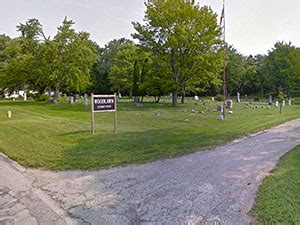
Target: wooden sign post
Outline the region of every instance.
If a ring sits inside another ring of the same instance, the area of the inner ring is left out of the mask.
[[[93,95],[93,92],[91,95],[91,102],[92,100],[91,109],[91,132],[94,136],[95,131],[94,124],[94,114],[98,112],[114,112],[114,132],[118,131],[117,130],[117,101],[116,94],[112,95]]]

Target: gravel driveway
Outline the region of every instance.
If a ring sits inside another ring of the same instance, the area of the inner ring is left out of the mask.
[[[201,152],[175,159],[162,160],[142,165],[133,165],[121,168],[116,168],[105,170],[85,172],[81,171],[54,172],[35,170],[28,170],[28,173],[37,178],[36,185],[46,192],[54,199],[61,203],[63,209],[83,223],[100,224],[181,224],[185,222],[193,224],[205,221],[217,221],[224,223],[246,224],[251,222],[251,218],[247,215],[254,202],[256,192],[263,179],[276,164],[280,157],[300,142],[300,120],[296,120],[286,124],[227,144],[208,151]]]

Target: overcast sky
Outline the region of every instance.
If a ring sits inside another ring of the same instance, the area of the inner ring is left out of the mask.
[[[1,0],[0,29],[0,33],[4,33],[12,37],[17,36],[16,27],[20,22],[24,23],[28,18],[38,18],[43,25],[45,33],[53,37],[56,32],[56,28],[60,25],[65,16],[75,21],[77,30],[90,32],[92,39],[102,46],[112,39],[124,37],[130,38],[130,34],[134,31],[130,21],[142,21],[145,9],[144,4],[144,0]],[[300,0],[226,0],[226,40],[242,53],[247,55],[252,54],[266,54],[273,46],[277,40],[284,41],[290,41],[295,45],[300,46],[300,27],[299,23],[300,13]],[[213,10],[219,14],[222,9],[222,0],[199,0],[201,5],[207,4],[211,6]]]

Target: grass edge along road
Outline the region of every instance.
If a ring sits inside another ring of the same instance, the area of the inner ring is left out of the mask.
[[[282,123],[299,117],[300,106],[286,106],[280,116],[279,111],[274,105],[269,109],[263,108],[245,109],[245,102],[234,105],[233,114],[228,114],[225,121],[221,121],[216,118],[221,113],[213,112],[220,103],[211,101],[204,104],[200,103],[196,106],[191,99],[176,109],[170,107],[170,102],[166,101],[159,104],[144,102],[141,107],[135,107],[133,103],[122,100],[118,105],[118,133],[113,133],[113,113],[98,113],[95,117],[95,125],[96,133],[93,137],[90,133],[90,108],[84,108],[81,103],[73,104],[61,103],[56,105],[47,103],[27,102],[0,102],[0,150],[24,166],[57,170],[70,169],[81,169],[102,168],[121,165],[142,163],[170,157],[176,157],[207,149]],[[8,110],[12,111],[12,119],[7,119],[5,115]],[[192,113],[192,109],[197,111],[202,110],[206,113]]]
[[[300,144],[293,149],[282,157],[276,168],[272,171],[271,175],[265,178],[262,185],[260,187],[258,192],[258,196],[254,207],[251,211],[252,216],[255,217],[258,222],[264,224],[300,224],[300,179],[299,181],[300,173]]]

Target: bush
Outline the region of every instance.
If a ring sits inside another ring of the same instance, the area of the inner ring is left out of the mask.
[[[40,102],[44,101],[48,101],[49,97],[48,95],[41,95],[37,96],[36,100],[38,101],[42,101]]]
[[[215,98],[216,101],[220,101],[220,102],[224,101],[224,96],[220,94],[218,94]]]

